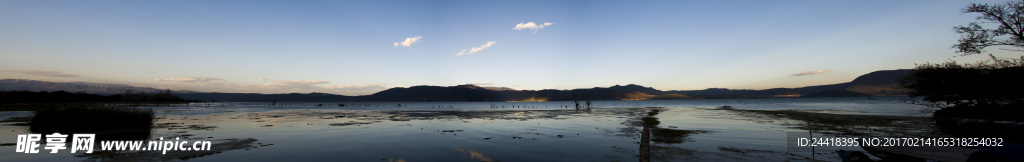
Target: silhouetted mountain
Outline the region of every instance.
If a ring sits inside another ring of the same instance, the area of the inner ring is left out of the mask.
[[[417,86],[406,88],[394,88],[370,95],[356,97],[361,101],[547,101],[570,100],[640,100],[653,99],[664,92],[651,88],[635,85],[619,86],[615,86],[608,88],[597,87],[589,89],[559,90],[542,90],[541,91],[502,89],[497,91],[472,85],[460,85],[451,87],[429,86]],[[657,99],[683,99],[688,98],[684,95],[673,95],[669,96],[663,96]]]
[[[495,91],[513,91],[516,89],[512,89],[507,87],[480,87],[482,88]]]
[[[905,95],[910,92],[910,90],[899,87],[898,80],[904,78],[910,74],[913,70],[905,69],[899,70],[889,70],[877,71],[866,74],[859,77],[850,82],[850,85],[845,88],[845,90],[878,96],[896,96]]]
[[[506,100],[496,93],[503,91],[495,91],[486,89],[473,85],[460,85],[458,86],[449,87],[431,86],[415,86],[407,88],[392,88],[367,96],[360,96],[359,99],[365,101],[502,101]]]
[[[677,94],[664,94],[660,91],[652,88],[635,85],[627,86],[618,86],[614,89],[597,87],[590,89],[558,90],[516,90],[508,89],[492,90],[488,88],[471,85],[460,85],[447,87],[437,86],[415,86],[406,88],[398,87],[385,90],[371,95],[361,96],[345,96],[321,93],[301,94],[297,93],[287,94],[224,93],[182,93],[177,95],[185,99],[224,102],[255,102],[259,101],[266,102],[272,101],[283,102],[351,102],[356,101],[407,102],[454,101],[560,101],[577,100],[581,101],[588,100],[638,100],[661,99],[691,99],[689,96]]]
[[[55,91],[51,92],[45,91],[0,91],[0,106],[7,104],[44,103],[76,103],[99,102],[188,102],[188,101],[173,95],[169,90],[160,91],[153,93],[129,93],[104,96],[82,92],[73,93],[64,91]]]
[[[704,98],[740,98],[742,94],[750,93],[758,90],[740,89],[736,90],[724,88],[709,88],[704,90],[680,90],[666,91],[666,93],[675,94],[682,94],[687,95],[698,96]]]
[[[321,93],[302,94],[298,93],[282,94],[232,93],[207,93],[182,91],[173,93],[182,98],[191,100],[231,102],[333,102],[370,101],[400,101],[404,102],[437,101],[554,101],[577,100],[640,100],[663,99],[720,98],[752,98],[775,97],[855,96],[868,95],[874,96],[905,95],[908,90],[897,87],[899,79],[909,74],[912,70],[886,70],[869,73],[856,78],[852,82],[795,88],[778,88],[759,90],[712,88],[701,90],[665,91],[633,84],[623,86],[617,85],[605,88],[597,87],[586,89],[560,90],[518,90],[502,87],[481,87],[473,85],[445,86],[415,86],[406,88],[400,87],[388,89],[371,95],[361,96],[349,96]],[[0,90],[14,90],[51,91],[62,90],[75,92],[82,91],[91,93],[110,94],[122,93],[128,90],[158,92],[158,89],[112,84],[49,82],[29,80],[8,79],[0,81]]]
[[[645,87],[634,84],[629,84],[625,86],[622,86],[616,85],[608,88],[608,89],[616,91],[629,93],[632,92],[639,92],[647,94],[656,95],[664,94],[664,92],[650,87]]]
[[[848,82],[846,83],[842,83],[825,85],[811,86],[797,88],[793,88],[792,91],[801,94],[807,94],[824,91],[838,89],[844,89],[848,87],[852,84]]]
[[[856,97],[873,96],[867,94],[849,91],[842,89],[830,89],[832,90],[827,90],[819,92],[812,93],[801,96],[802,97]]]
[[[21,79],[2,79],[0,82],[0,91],[19,91],[23,90],[28,91],[56,91],[79,92],[83,92],[108,95],[115,94],[120,94],[130,90],[136,92],[157,92],[162,90],[160,89],[142,87],[138,87],[122,84],[107,84],[97,83],[75,82],[52,82]]]
[[[760,90],[756,91],[742,94],[742,95],[750,97],[759,97],[757,98],[764,97],[798,97],[802,94],[800,93],[795,91],[795,89],[789,88],[774,88],[770,89]]]
[[[805,96],[811,94],[816,94],[809,97],[820,96],[859,96],[857,94],[863,94],[871,96],[896,96],[905,95],[910,91],[897,86],[899,80],[907,75],[914,70],[904,69],[898,70],[885,70],[872,72],[858,77],[851,82],[825,85],[803,87],[797,88],[777,88],[761,90],[733,90],[721,88],[711,88],[703,90],[675,91],[668,91],[665,93],[677,94],[681,94],[704,98],[749,98],[772,97],[792,97]],[[842,92],[845,91],[856,92],[856,94]],[[834,91],[835,90],[843,90],[843,91]]]
[[[299,93],[279,94],[268,94],[246,93],[200,93],[195,92],[191,93],[179,93],[175,95],[185,99],[192,100],[224,102],[325,102],[329,101],[334,102],[334,101],[343,102],[358,101],[356,97],[322,93],[313,93],[303,94]]]

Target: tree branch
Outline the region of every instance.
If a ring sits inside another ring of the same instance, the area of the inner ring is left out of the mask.
[[[1020,50],[1012,49],[998,48],[1001,50],[1013,51],[1024,52],[1024,50]]]

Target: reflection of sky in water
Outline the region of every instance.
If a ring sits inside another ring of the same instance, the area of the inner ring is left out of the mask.
[[[233,136],[259,139],[263,142],[272,142],[276,145],[244,151],[237,151],[235,156],[213,156],[195,159],[199,161],[240,160],[317,160],[370,161],[386,159],[417,161],[429,160],[436,161],[478,161],[490,159],[505,161],[561,161],[592,160],[605,161],[609,157],[632,158],[633,153],[619,153],[607,151],[610,146],[627,146],[635,148],[630,138],[606,136],[603,131],[614,131],[619,124],[612,121],[598,121],[573,115],[576,111],[520,112],[438,113],[415,113],[419,117],[402,113],[360,112],[345,112],[334,114],[327,112],[287,111],[283,112],[247,113],[227,113],[208,119],[221,126],[214,131],[194,132],[198,136]],[[187,124],[210,124],[184,117],[167,117],[167,122],[183,122]],[[330,123],[345,123],[354,121],[369,123],[338,126],[331,126]],[[399,116],[411,121],[392,121]],[[347,116],[334,118],[319,118],[328,116]],[[568,114],[563,119],[556,114]],[[564,139],[556,136],[565,135]],[[233,152],[224,152],[228,155]]]
[[[596,109],[577,111],[571,108],[558,108],[573,102],[458,102],[402,103],[403,107],[384,108],[395,103],[362,103],[365,107],[325,107],[307,106],[327,103],[277,103],[284,106],[252,106],[265,103],[229,103],[222,107],[157,107],[159,118],[156,124],[214,126],[209,129],[177,129],[155,128],[153,138],[182,136],[195,140],[209,140],[239,138],[256,138],[263,144],[274,144],[245,150],[233,150],[189,160],[194,161],[253,160],[268,161],[472,161],[635,161],[638,155],[639,139],[638,126],[629,124],[645,114],[650,109],[630,109],[625,107],[668,107],[657,116],[661,123],[658,127],[688,130],[706,130],[711,132],[690,135],[684,143],[674,144],[653,143],[652,152],[655,159],[670,160],[802,160],[810,153],[787,153],[785,145],[786,132],[805,132],[785,126],[746,119],[728,111],[706,109],[728,104],[739,109],[797,109],[858,114],[913,114],[903,112],[917,112],[919,108],[905,105],[892,98],[869,100],[862,98],[839,99],[767,99],[650,101],[594,101]],[[79,160],[68,153],[48,154],[31,154],[15,153],[12,146],[1,146],[0,160],[45,160],[74,161]],[[26,133],[25,128],[16,126],[0,126],[0,143],[13,143],[17,134]],[[816,159],[837,160],[834,154],[821,154]],[[757,150],[743,153],[731,152],[725,150]],[[491,104],[501,106],[507,108],[491,108]],[[360,111],[382,109],[386,111]],[[439,111],[435,110],[463,110],[459,111]]]
[[[456,148],[455,150],[461,153],[462,153],[470,155],[470,159],[472,160],[485,161],[493,161],[492,159],[482,154],[471,150],[465,150]]]

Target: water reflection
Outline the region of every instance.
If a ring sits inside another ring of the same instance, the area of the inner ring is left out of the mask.
[[[387,161],[390,162],[406,162],[406,159],[404,158],[387,158]]]
[[[150,109],[128,108],[57,108],[53,109],[38,110],[32,118],[29,129],[31,133],[50,134],[57,132],[64,134],[89,133],[95,133],[97,140],[143,140],[149,138],[153,127],[154,117],[154,112]]]
[[[532,119],[567,119],[566,116],[577,116],[591,112],[588,110],[517,110],[495,111],[329,111],[309,110],[307,111],[286,111],[266,112],[248,113],[236,116],[230,119],[244,119],[253,120],[259,122],[267,122],[276,121],[280,122],[299,121],[307,121],[311,124],[324,121],[324,119],[334,121],[342,120],[346,122],[330,123],[327,125],[334,126],[365,125],[387,121],[435,120],[446,119],[450,120],[471,119],[498,120],[513,120],[526,121]]]
[[[254,146],[253,144],[259,144],[256,139],[249,138],[245,139],[230,139],[212,140],[214,143],[210,150],[192,151],[169,151],[165,152],[159,151],[118,151],[106,150],[96,151],[90,154],[76,154],[77,157],[85,158],[90,161],[176,161],[180,160],[182,161],[195,159],[222,153],[226,151],[257,148],[256,146],[267,146],[265,145],[258,145]]]
[[[640,121],[634,120],[628,124],[624,123],[628,126],[642,125],[640,144],[639,150],[640,154],[639,155],[640,161],[651,161],[651,142],[671,144],[677,144],[685,142],[685,141],[689,135],[699,133],[705,133],[710,132],[705,130],[683,130],[657,127],[661,123],[656,116],[661,112],[665,110],[664,108],[652,108],[647,111],[646,116],[639,117]]]
[[[331,161],[343,156],[345,161],[634,161],[644,153],[653,161],[701,160],[710,161],[761,160],[767,159],[794,160],[809,159],[807,154],[790,154],[784,151],[784,132],[798,130],[782,122],[792,121],[769,114],[695,108],[678,108],[643,107],[639,108],[612,108],[540,110],[483,110],[461,111],[292,109],[269,111],[243,111],[238,109],[196,108],[201,112],[218,112],[199,115],[192,114],[170,115],[159,108],[157,113],[161,114],[152,130],[152,137],[180,137],[192,140],[215,140],[214,146],[223,139],[259,139],[259,143],[239,143],[241,147],[225,148],[237,150],[211,156],[200,155],[185,155],[189,161],[246,161],[250,160],[271,161]],[[29,159],[36,157],[20,154],[12,156]],[[154,157],[167,158],[171,155],[152,155]],[[639,149],[645,143],[650,150]],[[820,116],[816,112],[807,116]],[[125,159],[113,157],[105,160]]]
[[[456,148],[455,150],[461,153],[470,155],[470,159],[473,160],[484,162],[488,162],[493,161],[492,159],[482,154],[472,150],[467,150]]]

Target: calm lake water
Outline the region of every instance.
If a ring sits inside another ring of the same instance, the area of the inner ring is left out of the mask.
[[[651,142],[651,153],[653,161],[764,161],[810,160],[811,152],[795,152],[786,149],[786,132],[808,132],[792,125],[797,121],[753,115],[715,108],[726,105],[745,110],[794,110],[813,113],[920,117],[929,115],[921,110],[925,107],[903,103],[900,97],[858,98],[705,99],[701,100],[615,101],[593,101],[591,109],[575,109],[573,101],[537,102],[328,102],[321,103],[291,102],[266,103],[262,102],[207,103],[153,107],[158,118],[150,139],[178,137],[192,141],[209,140],[216,146],[220,143],[252,138],[258,140],[243,148],[232,148],[199,157],[188,157],[187,161],[292,161],[296,160],[307,161],[638,161],[642,120],[655,110],[659,128],[685,130],[686,134],[669,136],[667,141]],[[13,146],[0,146],[0,161],[73,161],[102,159],[96,155],[77,156],[65,150],[55,154],[44,153],[32,154],[16,153]],[[0,123],[0,143],[14,143],[18,134],[28,134],[28,127]],[[149,152],[124,153],[106,158],[117,160],[181,160]],[[839,161],[838,156],[827,150],[820,150],[812,157],[819,160]],[[31,116],[32,112],[0,112],[0,118]],[[830,135],[816,133],[816,137]]]

